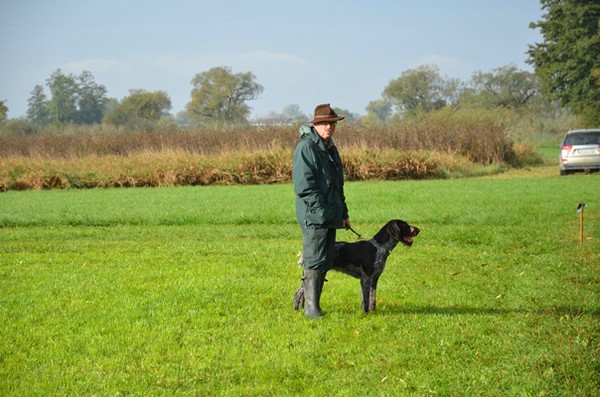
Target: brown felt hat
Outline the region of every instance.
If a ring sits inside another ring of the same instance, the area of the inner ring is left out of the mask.
[[[332,108],[331,110],[330,104],[321,104],[316,106],[314,113],[314,119],[310,122],[314,124],[324,122],[338,121],[346,118],[343,116],[338,116]]]

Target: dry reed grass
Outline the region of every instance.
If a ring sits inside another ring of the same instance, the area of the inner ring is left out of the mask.
[[[298,139],[297,126],[239,129],[225,131],[195,131],[175,130],[152,133],[145,132],[100,134],[87,131],[77,134],[44,134],[19,137],[0,137],[0,191],[33,189],[160,186],[285,183],[291,180],[291,156]],[[341,126],[335,140],[343,156],[347,180],[442,178],[496,172],[503,166],[518,164],[522,157],[531,162],[534,153],[525,144],[515,147],[503,128],[494,124],[478,122],[454,122],[447,120],[372,129],[349,124]]]

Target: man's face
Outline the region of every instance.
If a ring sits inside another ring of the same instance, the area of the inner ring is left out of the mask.
[[[322,122],[314,124],[314,127],[317,132],[321,138],[328,142],[329,140],[333,135],[335,131],[337,122],[335,121],[330,121],[326,122]]]

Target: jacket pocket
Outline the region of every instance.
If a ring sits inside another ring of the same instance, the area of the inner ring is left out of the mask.
[[[307,209],[306,215],[305,217],[307,226],[336,227],[336,220],[338,216],[338,206],[334,203],[330,203],[324,206],[317,205],[313,206]]]
[[[313,205],[315,206],[308,207],[305,214],[305,224],[308,226],[321,226],[324,224],[325,220],[324,214],[325,212],[323,207],[317,205]]]

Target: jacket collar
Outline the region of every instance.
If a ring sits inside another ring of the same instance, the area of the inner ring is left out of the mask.
[[[328,146],[325,141],[320,137],[315,129],[311,126],[304,125],[301,126],[299,131],[301,139],[309,139],[315,144],[323,151],[326,151],[334,146],[335,146],[333,139],[331,138]]]

